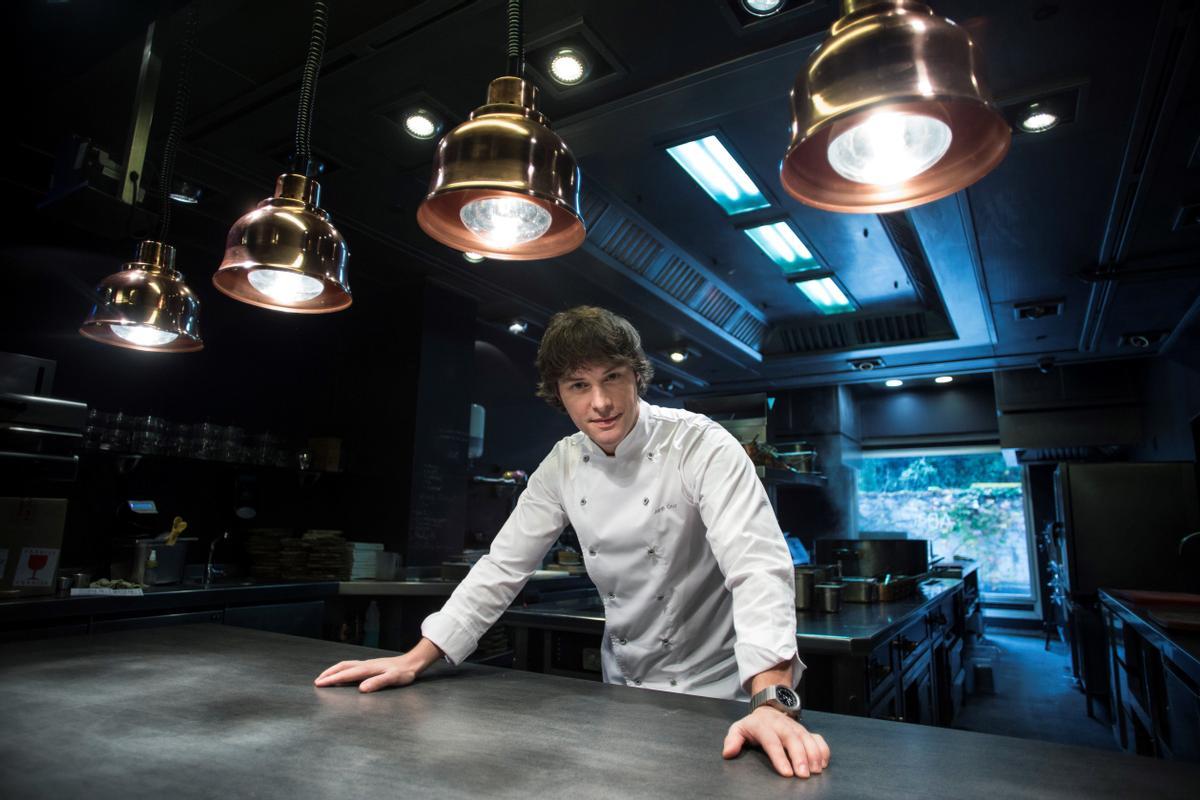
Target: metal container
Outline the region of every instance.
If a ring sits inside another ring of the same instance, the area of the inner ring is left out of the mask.
[[[815,550],[817,560],[823,562],[836,562],[840,564],[843,576],[869,577],[881,577],[888,574],[896,576],[908,576],[923,575],[928,571],[931,551],[929,541],[921,539],[816,539]]]
[[[879,582],[871,578],[848,577],[844,580],[842,598],[847,603],[879,603]]]
[[[823,564],[797,565],[794,570],[796,594],[795,607],[802,610],[813,608],[813,587],[818,584],[832,582],[836,582],[841,580],[837,565]]]
[[[69,597],[73,582],[72,578],[67,576],[62,576],[57,578],[55,595],[58,597]]]
[[[813,571],[800,568],[796,568],[795,573],[795,608],[802,610],[810,609],[812,603],[813,588],[816,583],[816,576]]]
[[[173,546],[162,541],[153,539],[140,539],[133,542],[132,560],[129,565],[129,581],[152,586],[177,584],[182,581],[188,543],[198,540],[194,537],[180,537]]]
[[[843,584],[817,584],[814,588],[814,603],[817,609],[824,613],[837,613],[840,609]]]

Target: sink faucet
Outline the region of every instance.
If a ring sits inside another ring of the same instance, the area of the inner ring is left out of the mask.
[[[217,544],[228,539],[230,535],[227,530],[219,537],[214,538],[210,544],[204,575],[204,585],[207,589],[211,583],[214,576],[214,555]]]

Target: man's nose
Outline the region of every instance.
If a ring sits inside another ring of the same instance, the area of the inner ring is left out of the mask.
[[[598,387],[593,390],[591,401],[594,410],[599,411],[610,409],[612,404],[610,394],[604,388]]]

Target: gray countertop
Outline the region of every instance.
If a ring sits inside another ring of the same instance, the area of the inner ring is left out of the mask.
[[[812,611],[797,611],[797,639],[802,659],[804,654],[865,655],[948,593],[958,588],[962,582],[957,579],[932,579],[918,586],[917,594],[907,599],[886,603],[867,604],[843,603],[838,614],[828,614]],[[507,624],[536,628],[602,634],[605,618],[603,605],[597,596],[533,604],[525,608],[513,608],[505,612],[501,621]]]
[[[1142,636],[1150,641],[1195,682],[1200,684],[1200,633],[1189,631],[1163,628],[1149,616],[1155,610],[1182,610],[1195,613],[1198,609],[1194,603],[1180,603],[1162,602],[1151,605],[1136,602],[1119,590],[1103,590],[1099,592],[1100,600],[1107,604],[1129,624],[1135,627]]]
[[[173,585],[147,588],[143,596],[81,596],[69,597],[41,596],[0,600],[0,624],[49,622],[68,618],[134,614],[264,603],[327,599],[337,596],[386,597],[448,597],[460,581],[435,578],[420,578],[398,581],[296,581],[224,580],[207,587],[199,585]],[[550,590],[590,587],[588,578],[547,570],[538,570],[528,584],[533,595]]]
[[[313,677],[335,661],[383,654],[365,648],[222,626],[190,625],[0,645],[0,698],[6,719],[0,730],[0,782],[7,796],[122,798],[129,796],[303,798],[514,798],[567,796],[573,798],[870,798],[896,797],[949,798],[1192,798],[1200,781],[1200,767],[1053,744],[810,711],[805,722],[828,739],[834,756],[829,770],[808,780],[778,778],[757,750],[732,761],[721,760],[720,747],[729,724],[744,713],[743,704],[469,665],[454,669],[442,666],[411,687],[363,696],[354,687],[315,689]]]

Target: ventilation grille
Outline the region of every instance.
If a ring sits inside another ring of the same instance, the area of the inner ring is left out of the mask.
[[[679,257],[671,256],[662,267],[651,279],[653,283],[668,294],[681,302],[690,306],[693,298],[705,282],[704,278]]]
[[[604,251],[625,266],[640,275],[645,275],[647,268],[661,253],[663,249],[653,237],[629,220],[621,220],[618,224],[614,225],[600,245]]]
[[[766,331],[766,326],[755,317],[743,311],[739,319],[729,330],[734,337],[751,347],[756,349],[760,348]]]
[[[580,201],[581,209],[581,214],[586,227],[591,228],[603,215],[610,205],[596,194],[591,192],[581,192]]]
[[[754,349],[759,349],[765,337],[766,327],[753,310],[721,288],[714,280],[663,244],[652,234],[622,214],[612,213],[610,203],[592,193],[583,195],[585,220],[590,224],[609,211],[603,223],[596,226],[590,242],[618,263],[647,281],[664,294],[689,308],[698,316],[724,331],[738,341]]]
[[[855,331],[859,344],[890,343],[924,338],[927,334],[926,316],[920,312],[911,314],[862,319],[855,321]]]
[[[927,315],[923,313],[906,314],[865,318],[851,321],[834,321],[804,325],[779,326],[774,332],[780,352],[796,354],[854,348],[863,346],[896,344],[920,340],[929,338]]]

